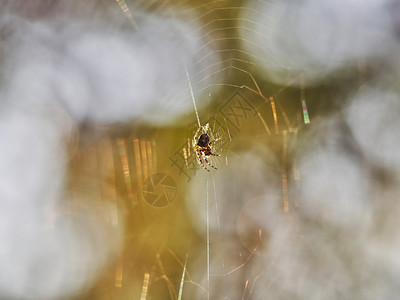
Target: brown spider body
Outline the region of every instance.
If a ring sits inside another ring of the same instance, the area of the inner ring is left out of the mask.
[[[211,167],[215,169],[218,169],[210,163],[207,159],[207,157],[214,156],[220,156],[217,154],[212,153],[211,144],[216,141],[210,141],[210,139],[207,133],[203,133],[200,137],[196,145],[195,144],[196,151],[196,155],[198,163],[207,171],[209,172],[209,170],[204,164],[202,160],[202,157],[206,163]]]

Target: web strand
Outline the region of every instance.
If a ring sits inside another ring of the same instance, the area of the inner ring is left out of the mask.
[[[185,70],[189,86],[190,91],[193,104],[195,111],[196,116],[199,127],[201,127],[201,125],[197,108],[195,100],[193,91],[189,74],[187,69],[185,65]]]
[[[133,17],[133,16],[126,3],[125,0],[116,0],[116,1],[120,7],[120,8],[125,15],[134,27],[137,31],[138,29],[138,27]]]

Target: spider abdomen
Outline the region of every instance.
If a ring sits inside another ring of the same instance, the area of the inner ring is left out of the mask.
[[[209,134],[201,134],[201,135],[198,141],[197,145],[201,147],[207,147],[209,145],[210,139],[208,135]]]

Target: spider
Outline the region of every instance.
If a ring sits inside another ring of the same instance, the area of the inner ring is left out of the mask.
[[[210,142],[210,138],[208,134],[208,123],[206,126],[206,133],[201,134],[196,144],[195,145],[196,139],[196,137],[201,127],[199,129],[195,134],[193,143],[196,151],[196,157],[197,161],[202,168],[209,172],[211,172],[203,162],[202,159],[203,158],[207,165],[215,169],[217,169],[215,166],[210,163],[207,159],[207,157],[214,156],[220,156],[220,155],[212,153],[211,144],[220,139],[216,139]]]

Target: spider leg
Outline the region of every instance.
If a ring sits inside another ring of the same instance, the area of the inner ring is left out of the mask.
[[[222,155],[211,153],[210,156],[214,156],[221,157]]]
[[[201,158],[199,151],[196,151],[196,157],[197,161],[202,168],[209,172],[210,172],[206,166],[204,164]]]
[[[192,145],[195,149],[198,139],[198,135],[200,131],[201,129],[202,131],[202,127],[200,126],[197,130],[193,137],[192,144]]]
[[[207,160],[206,156],[205,156],[203,157],[206,163],[211,167],[217,170],[218,169]],[[213,155],[216,156],[218,155]]]
[[[218,139],[215,139],[209,142],[209,145],[211,145],[211,144],[220,140],[222,139],[220,138],[216,138]]]

